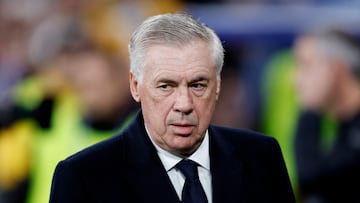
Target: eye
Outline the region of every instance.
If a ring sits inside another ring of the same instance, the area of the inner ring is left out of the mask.
[[[162,84],[157,87],[158,88],[162,90],[166,91],[171,89],[171,85],[167,84]]]
[[[193,83],[191,86],[191,88],[197,91],[201,91],[201,90],[205,89],[206,85],[207,84],[199,83]]]

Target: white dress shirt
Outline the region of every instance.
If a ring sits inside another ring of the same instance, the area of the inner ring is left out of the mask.
[[[185,178],[181,172],[174,166],[184,158],[194,161],[199,164],[198,170],[199,176],[200,181],[207,197],[209,203],[212,203],[212,190],[211,179],[210,166],[209,143],[209,136],[207,130],[203,141],[197,150],[189,157],[182,157],[171,153],[163,149],[156,144],[153,140],[149,134],[147,129],[146,129],[149,136],[156,149],[162,163],[181,201],[181,195],[183,186],[185,182]]]

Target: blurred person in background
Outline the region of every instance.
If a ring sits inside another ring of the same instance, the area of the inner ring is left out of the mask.
[[[294,45],[294,52],[297,64],[296,80],[298,96],[302,111],[299,117],[295,141],[296,151],[296,156],[299,184],[303,202],[310,203],[345,202],[360,202],[357,185],[360,181],[360,59],[360,47],[358,39],[350,34],[339,29],[329,29],[305,33],[299,36]],[[322,135],[324,130],[323,120],[330,117],[337,126],[332,140]],[[329,139],[333,142],[325,142]]]
[[[98,51],[90,49],[85,50],[67,51],[59,56],[60,58],[44,71],[42,80],[46,80],[48,87],[56,85],[54,81],[61,80],[58,89],[54,93],[43,98],[37,110],[43,115],[42,120],[42,127],[37,133],[32,145],[33,149],[32,167],[29,191],[29,202],[45,202],[49,199],[47,192],[50,190],[51,178],[56,162],[74,152],[118,133],[126,126],[132,117],[132,113],[137,107],[132,102],[129,91],[128,85],[124,84],[127,68]]]

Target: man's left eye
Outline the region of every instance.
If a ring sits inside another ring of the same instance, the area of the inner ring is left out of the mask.
[[[200,83],[195,83],[191,85],[192,88],[196,90],[201,90],[206,87],[205,86],[205,85]]]

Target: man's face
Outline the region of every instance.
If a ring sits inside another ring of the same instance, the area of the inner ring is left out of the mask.
[[[136,81],[131,72],[130,79],[132,95],[136,101],[141,103],[145,124],[153,140],[162,148],[173,153],[187,155],[193,153],[198,147],[203,139],[212,117],[220,88],[220,80],[217,80],[215,64],[211,56],[211,52],[207,44],[201,41],[196,41],[193,43],[180,47],[160,45],[154,45],[147,49],[145,56],[145,65],[142,82]]]
[[[308,37],[304,37],[298,39],[295,45],[294,50],[297,63],[297,86],[299,98],[300,101],[304,107],[314,110],[323,110],[328,107],[333,99],[333,93],[335,90],[336,79],[336,75],[334,67],[332,67],[330,59],[323,57],[316,46],[314,39]]]

